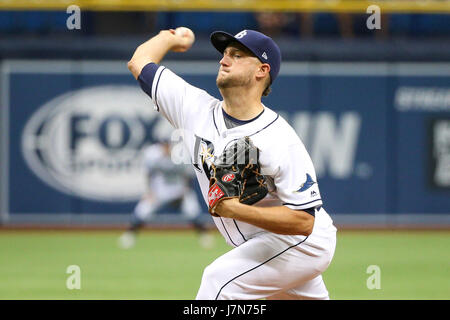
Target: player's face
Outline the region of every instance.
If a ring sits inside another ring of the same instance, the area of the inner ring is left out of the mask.
[[[232,43],[224,50],[223,57],[220,61],[220,66],[216,81],[217,86],[221,89],[236,87],[245,87],[252,86],[255,80],[255,74],[261,64],[261,62],[246,48],[238,43]]]

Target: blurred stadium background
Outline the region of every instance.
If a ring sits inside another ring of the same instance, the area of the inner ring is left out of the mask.
[[[154,112],[151,103],[126,68],[126,63],[138,45],[163,29],[187,26],[196,33],[196,42],[188,53],[169,53],[163,63],[192,83],[219,97],[215,84],[219,55],[209,43],[209,34],[216,29],[236,33],[244,29],[255,29],[272,36],[281,48],[283,59],[280,75],[271,93],[263,102],[283,115],[301,136],[315,164],[325,206],[340,230],[335,260],[325,274],[331,297],[338,299],[450,299],[449,235],[450,223],[450,1],[349,1],[304,1],[138,0],[120,1],[0,0],[0,91],[1,95],[0,148],[0,299],[191,299],[195,297],[203,268],[220,254],[228,250],[218,234],[216,247],[208,251],[200,248],[187,224],[179,214],[168,209],[151,221],[137,248],[127,252],[116,249],[116,238],[129,220],[134,206],[146,186],[140,160],[142,149],[167,134],[165,121]],[[83,284],[81,290],[68,290],[65,285],[67,265],[80,265]],[[366,284],[369,265],[378,265],[382,271],[381,289],[369,290]],[[372,4],[380,7],[380,29],[369,29],[367,21],[374,12],[365,11]],[[80,7],[80,28],[72,28],[74,11],[67,9],[71,4]],[[205,205],[203,219],[212,224]]]

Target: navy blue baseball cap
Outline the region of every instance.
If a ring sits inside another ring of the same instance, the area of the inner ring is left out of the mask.
[[[281,62],[281,52],[277,44],[269,37],[257,31],[251,30],[243,30],[234,36],[228,33],[221,31],[213,32],[210,37],[213,46],[221,53],[223,53],[227,46],[232,42],[237,42],[241,44],[251,51],[262,63],[266,63],[270,65],[270,72],[271,84],[275,79],[279,73]]]

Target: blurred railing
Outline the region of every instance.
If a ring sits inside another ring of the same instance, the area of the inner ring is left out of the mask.
[[[159,11],[163,10],[178,11],[277,11],[304,12],[348,12],[359,13],[366,12],[367,8],[372,5],[376,5],[380,7],[381,11],[385,13],[450,13],[450,1],[446,0],[398,0],[388,1],[340,0],[326,1],[328,0],[284,0],[76,0],[72,1],[64,0],[0,0],[0,10],[34,10],[38,9],[49,10],[64,9],[73,4],[78,6],[82,9],[101,11]]]
[[[346,41],[326,39],[314,39],[294,41],[288,38],[276,39],[283,53],[283,61],[326,61],[343,62],[347,61],[374,62],[394,62],[398,61],[421,62],[437,62],[450,61],[450,42],[440,42],[434,39],[378,41],[358,39]],[[58,41],[54,38],[44,39],[40,38],[24,37],[7,38],[0,41],[0,59],[84,59],[95,60],[99,59],[122,60],[128,60],[137,46],[148,38],[144,36],[128,36],[127,38],[109,37],[78,37],[63,41]],[[204,38],[199,38],[191,50],[182,54],[170,52],[167,56],[167,60],[207,60],[218,61],[219,55],[212,47],[208,39]]]

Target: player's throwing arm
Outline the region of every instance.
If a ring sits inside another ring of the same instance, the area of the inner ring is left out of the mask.
[[[180,52],[184,52],[190,49],[195,40],[195,35],[191,29],[184,27],[180,27],[176,29],[163,30],[157,35],[139,46],[136,50],[130,61],[128,63],[128,68],[136,79],[138,78],[144,66],[151,62],[158,64],[169,51]]]

